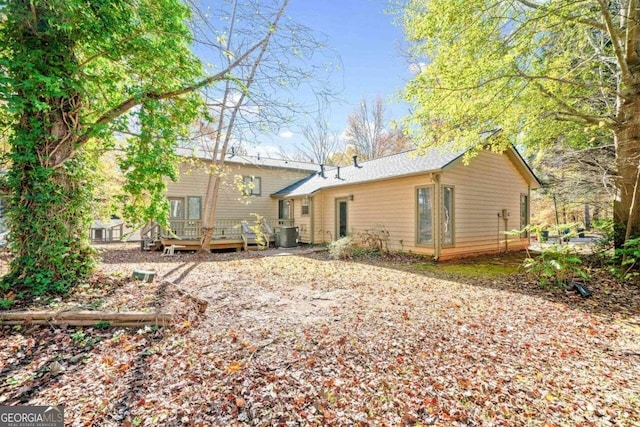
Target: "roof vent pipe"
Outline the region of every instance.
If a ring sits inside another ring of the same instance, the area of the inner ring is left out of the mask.
[[[340,166],[337,166],[337,170],[336,177],[337,179],[341,179],[340,174]]]
[[[319,173],[321,177],[325,178],[325,166],[324,164],[320,164],[320,171]]]
[[[358,156],[357,155],[353,155],[353,161],[354,167],[359,168],[361,167],[358,165],[357,158]]]

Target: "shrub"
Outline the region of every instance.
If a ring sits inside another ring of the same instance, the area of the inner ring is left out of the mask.
[[[375,252],[389,254],[389,233],[384,227],[380,230],[365,230],[356,234],[356,245],[358,249],[362,249],[366,253]]]
[[[355,247],[354,239],[350,236],[347,236],[333,242],[329,246],[329,252],[330,256],[334,259],[347,259],[352,258],[354,253]]]
[[[598,253],[603,252],[614,247],[614,224],[613,220],[598,220],[593,222],[593,226],[595,230],[601,236],[596,241]]]
[[[571,281],[577,278],[588,279],[589,275],[583,267],[581,259],[576,252],[568,246],[552,246],[543,250],[539,257],[527,257],[524,262],[523,265],[529,276],[543,286],[555,285],[557,286],[568,287]]]
[[[614,259],[619,265],[611,268],[611,272],[620,280],[626,281],[639,277],[640,273],[638,270],[640,267],[640,237],[628,240],[624,243],[623,248],[616,249]]]

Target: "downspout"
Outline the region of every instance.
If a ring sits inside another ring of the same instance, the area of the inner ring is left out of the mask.
[[[500,224],[501,216],[500,212],[498,212],[497,217],[497,252],[500,253],[501,251],[500,232]]]
[[[531,185],[529,185],[528,188],[527,205],[526,210],[527,216],[525,220],[525,227],[529,227],[529,226],[531,222]],[[531,244],[531,234],[529,230],[526,234],[527,244],[527,248],[529,248]]]
[[[319,232],[320,230],[320,235],[319,242],[321,243],[325,243],[324,233],[325,227],[325,221],[324,200],[324,192],[320,191],[318,195],[320,204],[320,227]]]
[[[310,221],[310,244],[315,244],[315,207],[314,198],[309,196]]]
[[[439,260],[441,253],[441,227],[441,199],[442,201],[441,192],[441,173],[436,173],[433,175],[434,189],[434,260],[437,261]]]
[[[503,214],[504,225],[505,239],[505,253],[509,251],[508,246],[509,240],[509,236],[506,234],[508,230],[508,222],[509,218],[508,211],[502,211],[506,213]]]

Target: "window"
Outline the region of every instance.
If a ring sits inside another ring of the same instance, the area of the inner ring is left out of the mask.
[[[280,225],[293,225],[287,221],[293,218],[292,211],[293,200],[279,200],[278,203]]]
[[[441,244],[451,246],[454,244],[454,191],[453,187],[443,186],[443,201],[442,232],[443,240]]]
[[[520,194],[520,230],[524,229],[529,223],[529,199],[528,194]],[[528,233],[526,232],[521,233],[521,238],[528,238]]]
[[[421,244],[425,245],[429,244],[433,244],[432,216],[433,212],[432,205],[432,193],[431,188],[417,188],[417,244]]]
[[[301,215],[305,216],[310,214],[310,199],[305,197],[306,198],[302,199],[301,208]]]
[[[336,233],[338,238],[347,236],[348,224],[348,203],[346,199],[336,199]]]
[[[246,196],[261,196],[261,178],[252,176],[243,176],[243,182],[244,186],[243,193]]]
[[[184,198],[169,198],[170,210],[170,216],[169,214],[170,219],[184,219]]]
[[[195,196],[188,196],[187,199],[187,220],[201,220],[201,197]]]

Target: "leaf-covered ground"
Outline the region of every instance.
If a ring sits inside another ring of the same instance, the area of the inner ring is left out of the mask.
[[[170,258],[116,245],[104,253],[103,272],[127,277],[135,267],[158,272],[158,283],[145,285],[114,279],[107,292],[97,293],[83,303],[116,309],[153,307],[168,298],[178,315],[174,328],[113,329],[46,327],[0,327],[0,404],[64,404],[68,426],[155,425],[248,425],[273,426],[321,425],[560,426],[640,426],[640,288],[621,285],[603,275],[592,282],[593,298],[585,300],[572,293],[540,289],[521,276],[483,275],[438,274],[438,270],[402,258],[364,262],[329,260],[324,253],[270,251],[235,254],[181,255]],[[161,285],[161,277],[210,302],[205,314],[197,318],[188,301]]]

